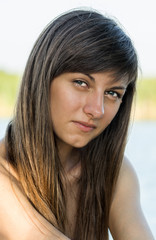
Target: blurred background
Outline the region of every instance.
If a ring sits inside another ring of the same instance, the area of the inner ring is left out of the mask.
[[[131,38],[138,53],[140,69],[136,97],[133,108],[132,121],[126,150],[126,154],[131,161],[137,173],[141,188],[141,201],[144,213],[155,237],[156,237],[156,208],[155,204],[156,200],[156,191],[155,187],[156,183],[156,129],[156,43],[156,16],[155,12],[156,8],[156,0],[150,0],[146,1],[138,0],[133,0],[129,1],[121,0],[84,0],[80,1],[76,0],[59,0],[55,1],[49,0],[0,0],[0,139],[3,138],[7,124],[12,117],[19,86],[26,62],[32,47],[38,36],[45,26],[54,18],[60,14],[70,9],[82,7],[93,8],[117,20],[122,26]]]

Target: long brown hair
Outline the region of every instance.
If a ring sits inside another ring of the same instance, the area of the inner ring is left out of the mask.
[[[50,86],[54,77],[66,72],[74,72],[91,73],[111,71],[116,75],[116,79],[120,79],[126,77],[128,86],[121,105],[117,114],[107,128],[97,137],[91,141],[88,145],[81,149],[82,167],[82,172],[80,180],[80,197],[79,199],[75,233],[75,239],[80,240],[96,240],[108,239],[108,226],[109,212],[113,191],[119,172],[124,153],[132,102],[135,89],[137,74],[137,58],[135,50],[130,39],[118,25],[115,21],[98,13],[93,10],[75,10],[64,14],[50,23],[40,35],[33,48],[29,58],[24,72],[15,112],[13,119],[8,126],[5,139],[8,159],[17,172],[23,188],[29,200],[33,205],[47,220],[65,234],[66,208],[65,190],[63,184],[63,171],[58,154],[50,114],[49,97]]]

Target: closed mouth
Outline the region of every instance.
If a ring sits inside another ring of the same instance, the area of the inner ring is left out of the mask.
[[[74,121],[74,123],[79,124],[85,127],[92,128],[92,129],[97,127],[96,126],[96,125],[85,122],[81,121]]]

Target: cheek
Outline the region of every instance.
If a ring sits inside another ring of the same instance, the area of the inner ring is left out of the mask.
[[[113,121],[113,119],[116,115],[119,110],[120,106],[120,104],[116,104],[113,109],[109,112],[111,120],[112,119]]]
[[[116,104],[112,106],[106,106],[105,109],[103,123],[103,125],[106,125],[106,127],[109,125],[116,115],[120,107],[120,104]]]
[[[80,98],[76,96],[78,95],[72,93],[72,91],[62,90],[57,89],[54,93],[53,91],[51,94],[50,106],[51,104],[51,111],[52,119],[54,119],[60,121],[62,117],[63,118],[68,117],[75,113],[75,112],[79,107],[81,105]]]

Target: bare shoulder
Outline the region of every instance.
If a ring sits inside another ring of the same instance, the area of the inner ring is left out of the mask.
[[[121,195],[125,193],[123,192],[127,190],[125,189],[128,189],[132,191],[134,195],[135,194],[138,200],[140,200],[140,190],[138,178],[133,166],[132,165],[128,158],[124,157],[124,158],[120,171],[117,183],[116,189],[116,193],[118,194],[120,193]],[[123,195],[122,197],[124,197]]]
[[[19,187],[18,182],[14,176],[10,173],[6,162],[5,159],[4,159],[0,157],[0,211],[0,235],[2,235],[4,239],[12,240],[17,239],[26,239],[24,235],[30,233],[33,227],[27,213],[27,210],[29,210],[29,205],[26,200]],[[25,234],[21,235],[24,229]]]
[[[46,239],[56,239],[54,240],[60,239],[64,240],[68,238],[61,233],[55,228],[38,213],[29,202],[26,197],[23,193],[17,178],[15,176],[17,175],[12,174],[12,169],[10,172],[10,168],[5,160],[0,156],[0,224],[0,238],[6,240],[15,240],[19,239],[24,240],[30,239],[28,240],[35,239],[41,240]]]
[[[140,191],[139,182],[135,171],[132,165],[129,160],[125,157],[122,165],[120,171],[116,187],[111,206],[110,213],[110,229],[115,240],[121,239],[119,240],[152,240],[154,239],[149,228],[142,211],[140,203]]]

